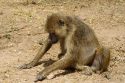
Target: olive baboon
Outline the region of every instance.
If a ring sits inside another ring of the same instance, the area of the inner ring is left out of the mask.
[[[37,80],[35,81],[39,81],[45,79],[49,73],[50,74],[53,71],[59,69],[63,69],[68,67],[72,67],[78,70],[90,70],[87,72],[100,72],[100,73],[106,70],[109,64],[110,58],[110,50],[100,45],[95,35],[93,30],[87,25],[80,20],[80,19],[75,16],[62,15],[62,14],[55,13],[50,16],[48,16],[46,24],[45,29],[49,34],[48,38],[47,39],[42,47],[39,51],[35,58],[34,57],[33,61],[28,64],[23,65],[21,68],[29,68],[34,67],[45,53],[51,48],[52,44],[54,44],[58,42],[60,42],[61,52],[62,53],[58,56],[60,59],[51,65],[47,67],[37,75]]]

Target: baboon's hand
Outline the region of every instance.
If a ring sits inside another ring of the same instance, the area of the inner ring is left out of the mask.
[[[34,65],[30,63],[29,64],[25,64],[20,66],[19,68],[22,69],[29,69],[35,66],[36,65]]]
[[[43,75],[39,73],[37,76],[35,81],[33,82],[43,81],[46,77]]]

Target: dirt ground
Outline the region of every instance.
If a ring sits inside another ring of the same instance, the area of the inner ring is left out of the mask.
[[[35,5],[32,4],[26,5],[26,0],[0,0],[0,83],[34,83],[35,78],[37,73],[44,69],[44,68],[55,60],[58,60],[57,56],[59,52],[59,46],[58,44],[52,47],[52,49],[46,53],[44,57],[40,60],[42,64],[30,69],[26,69],[22,70],[18,69],[19,66],[29,62],[32,60],[38,51],[40,47],[41,46],[37,43],[41,40],[43,41],[45,40],[47,35],[45,31],[44,30],[44,26],[46,19],[47,15],[49,15],[55,12],[65,12],[77,15],[78,16],[86,23],[91,27],[93,28],[101,44],[110,48],[111,52],[111,62],[109,66],[108,71],[103,74],[99,75],[100,74],[94,74],[90,76],[85,75],[80,72],[77,71],[73,72],[67,72],[67,70],[58,70],[50,74],[51,75],[56,75],[56,77],[52,79],[47,79],[43,81],[37,83],[125,83],[125,0],[36,0],[37,4]]]

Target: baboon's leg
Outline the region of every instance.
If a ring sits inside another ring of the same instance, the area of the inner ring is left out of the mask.
[[[99,73],[103,73],[101,72],[106,71],[109,64],[110,58],[110,53],[109,49],[103,48],[101,48],[97,50],[95,58],[93,62],[92,67],[93,67],[95,72]]]
[[[51,48],[52,44],[51,40],[48,38],[38,52],[35,57],[30,63],[26,64],[25,64],[19,68],[25,69],[28,68],[30,68],[34,67],[45,53]]]
[[[109,65],[110,59],[110,50],[109,49],[104,47],[103,54],[104,58],[103,59],[103,64],[102,62],[103,65],[101,69],[101,72],[106,71]]]
[[[94,60],[91,67],[95,68],[94,69],[94,72],[100,71],[100,70],[102,66],[103,58],[104,58],[103,55],[103,48],[100,48],[96,50],[96,52]]]
[[[64,39],[61,39],[60,42],[60,46],[61,52],[58,56],[59,60],[60,59],[64,56],[66,52],[65,45],[64,45],[65,43]]]
[[[51,65],[47,67],[41,72],[37,75],[36,81],[41,81],[42,80],[49,74],[53,71],[59,69],[63,69],[68,67],[73,64],[73,58],[69,56],[71,55],[69,55],[67,56],[66,54],[64,57]]]

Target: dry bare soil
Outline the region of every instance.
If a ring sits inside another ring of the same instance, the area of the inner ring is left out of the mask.
[[[52,79],[47,79],[43,81],[37,83],[125,83],[125,0],[38,0],[36,5],[31,4],[27,5],[25,0],[21,1],[22,0],[0,0],[0,83],[34,83],[35,78],[37,73],[42,70],[48,65],[53,62],[53,61],[58,60],[57,56],[59,52],[59,46],[58,44],[52,47],[52,49],[46,53],[44,57],[41,60],[41,65],[39,65],[35,67],[30,69],[26,69],[22,70],[18,69],[18,66],[22,65],[22,64],[30,62],[39,50],[40,46],[37,41],[43,41],[45,40],[47,35],[44,31],[44,26],[46,19],[47,15],[49,15],[55,12],[65,12],[77,15],[78,16],[86,23],[91,27],[93,28],[101,44],[106,46],[110,48],[111,50],[111,62],[109,66],[108,71],[103,74],[99,75],[100,74],[94,74],[90,76],[85,75],[80,72],[77,71],[73,72],[71,71],[67,72],[67,70],[58,70],[50,74],[55,75],[56,75],[56,77]]]

